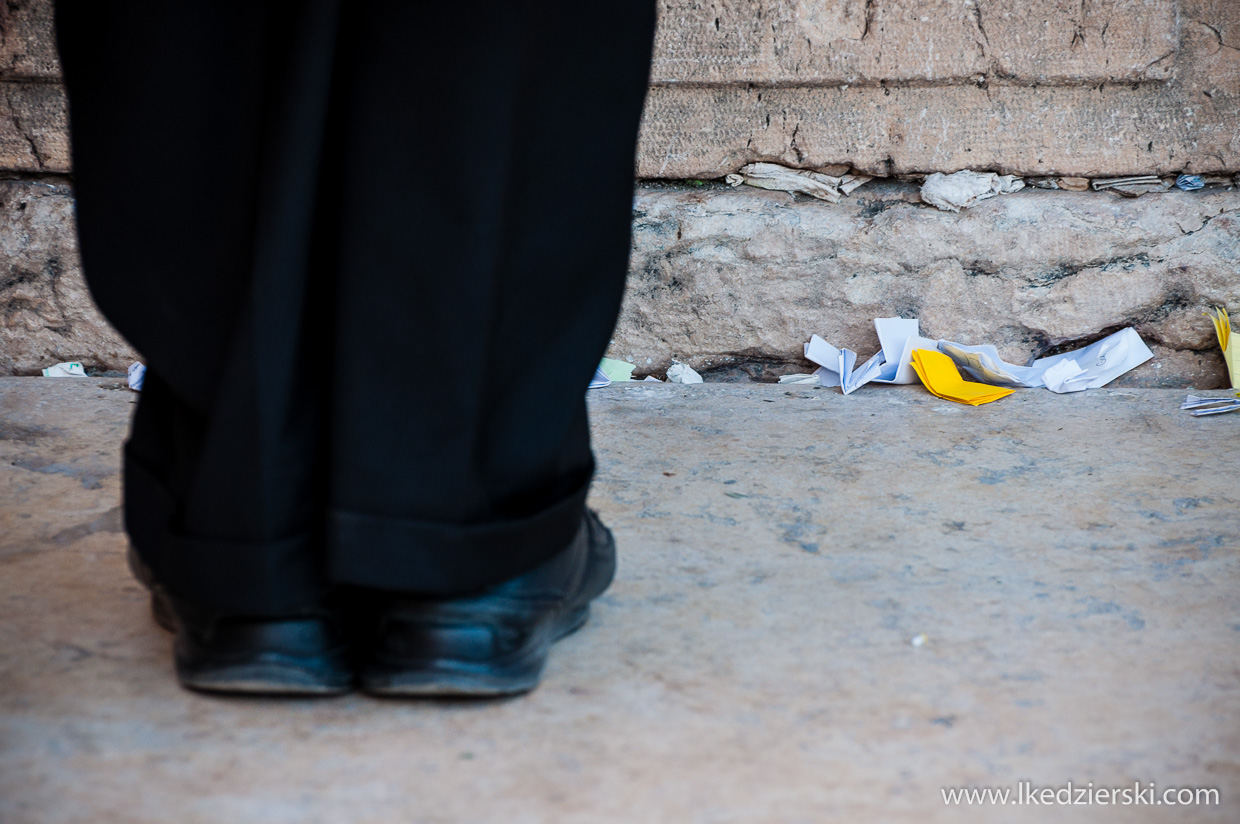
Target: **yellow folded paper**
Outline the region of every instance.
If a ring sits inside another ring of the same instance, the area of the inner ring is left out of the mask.
[[[1217,307],[1214,314],[1206,313],[1213,321],[1216,333],[1228,371],[1231,388],[1240,390],[1240,336],[1232,335],[1228,313],[1224,307]]]
[[[912,352],[912,366],[922,382],[931,393],[943,399],[975,406],[994,401],[1012,394],[1014,390],[964,380],[950,357],[940,352],[922,349],[917,349]]]

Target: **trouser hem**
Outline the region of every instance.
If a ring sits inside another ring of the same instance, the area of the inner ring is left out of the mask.
[[[177,599],[224,614],[254,616],[289,615],[320,605],[329,588],[321,572],[322,542],[309,532],[273,540],[231,540],[179,534],[174,528],[179,502],[156,474],[137,462],[127,447],[124,478],[126,528],[137,554],[150,568],[155,580]]]
[[[451,596],[477,591],[519,575],[535,567],[569,546],[581,527],[589,483],[544,510],[526,518],[467,525],[417,520],[334,509],[329,515],[327,531],[327,577],[334,582],[418,595]]]

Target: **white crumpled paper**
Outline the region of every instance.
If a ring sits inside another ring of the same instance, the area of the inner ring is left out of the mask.
[[[956,212],[975,205],[982,200],[1001,194],[1013,193],[1024,188],[1024,181],[1020,177],[1012,175],[1001,176],[994,173],[981,173],[966,170],[947,175],[936,172],[927,177],[921,188],[921,200],[942,210]]]
[[[51,377],[55,378],[66,377],[88,377],[81,362],[64,362],[43,369],[41,374],[45,377]]]
[[[688,365],[680,363],[674,363],[667,371],[667,377],[669,382],[683,384],[700,384],[704,382],[702,377]]]

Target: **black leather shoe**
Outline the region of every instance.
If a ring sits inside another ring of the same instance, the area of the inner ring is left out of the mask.
[[[351,690],[355,676],[350,657],[350,646],[337,614],[325,608],[280,618],[258,618],[221,615],[177,601],[161,588],[131,547],[128,560],[136,577],[151,590],[153,616],[160,625],[175,633],[175,664],[179,683],[190,689],[211,692],[273,695],[335,695]]]
[[[493,696],[528,692],[538,684],[552,643],[581,627],[587,621],[590,601],[605,590],[613,578],[616,564],[614,538],[594,512],[588,511],[571,546],[533,570],[473,596],[449,599],[392,598],[379,612],[374,643],[360,677],[363,690],[376,695],[411,696]]]

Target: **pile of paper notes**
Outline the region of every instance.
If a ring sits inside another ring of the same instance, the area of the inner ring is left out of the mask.
[[[932,393],[947,399],[976,405],[1006,396],[1010,392],[996,392],[994,388],[1045,388],[1060,394],[1101,387],[1154,356],[1135,330],[1130,327],[1078,350],[1034,360],[1024,367],[1004,362],[993,345],[969,345],[920,337],[918,319],[880,318],[874,321],[882,349],[858,368],[854,351],[834,346],[815,334],[804,347],[805,357],[821,367],[811,375],[791,375],[780,379],[785,383],[806,383],[829,387],[839,386],[846,395],[868,383],[911,384],[920,379]]]

